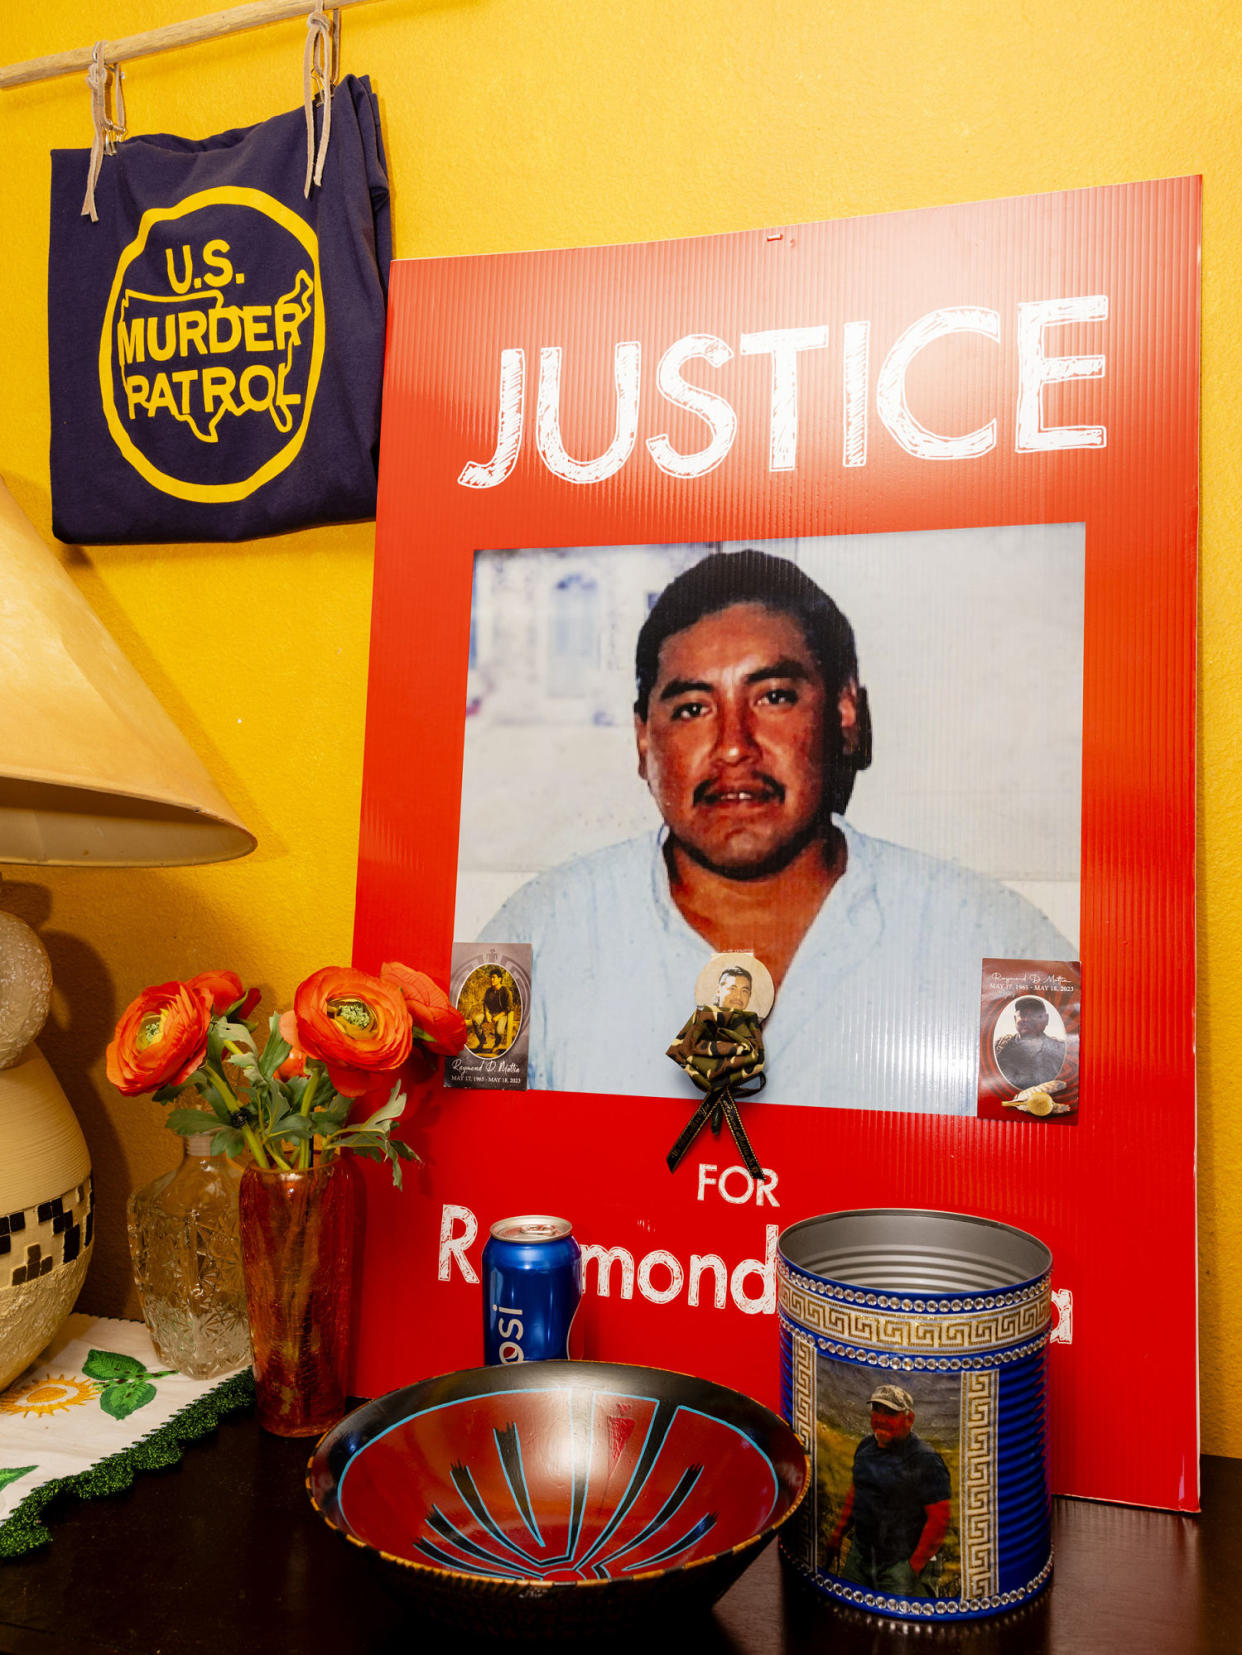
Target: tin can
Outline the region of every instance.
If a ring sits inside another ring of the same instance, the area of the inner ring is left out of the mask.
[[[781,1546],[789,1560],[828,1596],[864,1610],[924,1623],[974,1619],[1008,1610],[1039,1593],[1051,1575],[1051,1503],[1046,1450],[1046,1354],[1050,1325],[1050,1250],[1038,1239],[1014,1227],[969,1215],[906,1209],[874,1209],[827,1214],[792,1225],[780,1237],[777,1269],[783,1411],[812,1459],[813,1483],[799,1516],[782,1533]]]
[[[484,1363],[493,1365],[569,1357],[570,1331],[581,1299],[581,1251],[568,1220],[544,1215],[522,1215],[493,1223],[483,1254]]]

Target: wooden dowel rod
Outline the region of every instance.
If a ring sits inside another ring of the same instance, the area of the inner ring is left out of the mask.
[[[124,38],[102,42],[102,56],[106,62],[124,64],[134,59],[277,22],[306,16],[312,8],[311,0],[253,0],[246,4]],[[93,45],[0,68],[0,90],[32,82],[85,72],[92,61]],[[365,0],[325,0],[325,9],[331,10],[368,2]]]

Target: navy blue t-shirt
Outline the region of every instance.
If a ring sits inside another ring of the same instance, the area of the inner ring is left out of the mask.
[[[323,181],[305,197],[306,135],[303,109],[203,140],[157,135],[134,137],[104,158],[95,191],[98,223],[81,214],[89,151],[54,151],[48,287],[53,526],[59,539],[79,543],[236,540],[374,516],[390,240],[388,187],[376,101],[367,81],[350,76],[335,90]]]
[[[940,1455],[914,1433],[881,1449],[873,1435],[863,1439],[855,1453],[853,1465],[855,1496],[852,1517],[855,1543],[879,1562],[906,1560],[914,1552],[926,1522],[926,1507],[951,1498],[949,1472]]]

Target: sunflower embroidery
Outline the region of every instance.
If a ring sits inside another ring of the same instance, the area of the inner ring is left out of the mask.
[[[99,1393],[99,1387],[93,1382],[60,1374],[39,1377],[13,1387],[0,1398],[0,1414],[19,1414],[25,1417],[50,1415],[91,1403]]]

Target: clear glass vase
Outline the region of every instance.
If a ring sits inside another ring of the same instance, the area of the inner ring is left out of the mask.
[[[186,1138],[181,1164],[131,1195],[127,1212],[133,1269],[144,1318],[160,1359],[180,1372],[198,1379],[214,1378],[250,1361],[250,1344],[239,1233],[239,1194],[242,1170],[226,1156],[211,1154],[212,1133]]]

